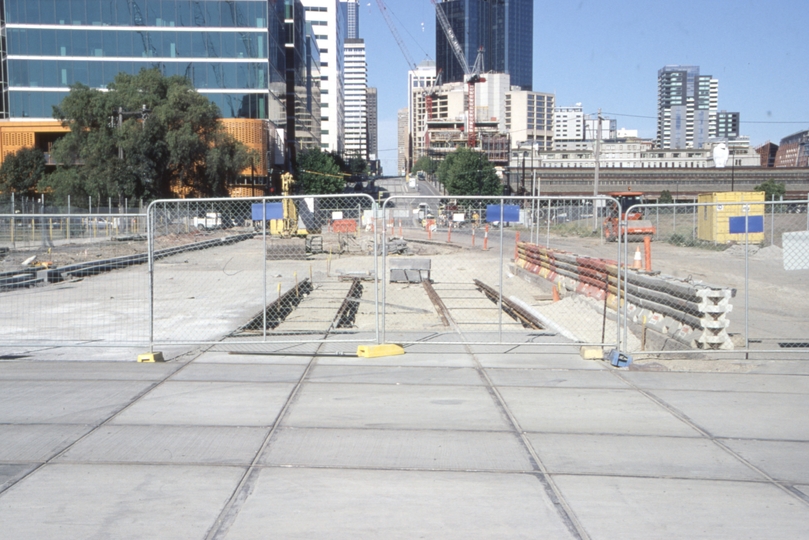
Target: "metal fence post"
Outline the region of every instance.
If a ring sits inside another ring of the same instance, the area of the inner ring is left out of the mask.
[[[375,335],[377,344],[383,344],[384,336],[380,334],[379,321],[379,281],[380,277],[379,272],[379,256],[376,241],[376,233],[374,236],[374,254],[373,258],[374,262],[374,295],[375,317]],[[384,273],[384,262],[387,244],[387,228],[383,226],[383,263],[382,268]],[[372,204],[373,205],[375,220],[379,207],[375,200]],[[387,200],[383,205],[383,215],[384,215],[387,204]]]
[[[382,286],[381,315],[381,325],[377,322],[377,336],[378,343],[384,343],[386,339],[387,286],[388,280],[383,276]],[[387,254],[387,243],[383,237],[382,256],[382,273],[386,272]],[[374,234],[374,259],[378,258],[379,254],[376,242],[376,234]],[[377,314],[377,321],[379,320],[380,306],[378,302],[376,306]],[[382,206],[387,206],[388,198]],[[376,221],[376,210],[374,210],[374,218]],[[374,208],[376,208],[376,203],[374,202]],[[379,278],[377,273],[377,279]]]
[[[263,319],[263,340],[266,341],[267,337],[267,304],[268,300],[267,291],[267,223],[266,209],[267,199],[262,197],[262,238],[263,260]]]
[[[147,209],[147,228],[148,250],[149,293],[149,351],[154,352],[154,260],[154,213],[155,203],[153,202]]]
[[[503,267],[505,262],[504,257],[504,229],[503,225],[504,219],[504,200],[502,197],[500,200],[500,252],[499,285],[498,305],[499,313],[499,320],[498,324],[499,328],[499,339],[502,343],[502,322],[503,312],[502,308],[503,302]]]

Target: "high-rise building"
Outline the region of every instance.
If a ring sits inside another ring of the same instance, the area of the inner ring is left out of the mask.
[[[532,146],[539,151],[548,151],[553,149],[555,96],[551,94],[520,90],[509,92],[506,96],[506,110],[505,114],[506,122],[506,128],[511,136],[511,148],[515,149],[526,143]]]
[[[397,110],[397,174],[405,175],[408,169],[409,143],[409,134],[408,130],[409,116],[409,110],[405,108]]]
[[[602,141],[615,139],[617,135],[617,121],[602,116],[600,136],[599,135],[599,122],[597,114],[585,114],[581,103],[577,103],[574,107],[557,107],[554,112],[554,150],[582,150],[593,147],[593,142],[597,139]]]
[[[736,112],[718,111],[716,118],[716,132],[715,136],[719,138],[731,140],[738,138],[740,135],[740,113]]]
[[[426,122],[427,116],[424,99],[420,99],[427,90],[435,84],[436,76],[436,65],[434,61],[424,60],[413,70],[408,71],[408,125],[407,129],[409,141],[407,148],[408,153],[407,158],[409,165],[424,153],[424,138],[426,131]]]
[[[377,88],[371,87],[367,87],[367,123],[368,151],[369,161],[375,161],[379,159],[378,154],[378,111]]]
[[[343,44],[346,35],[347,17],[346,3],[338,0],[300,0],[306,8],[306,20],[311,26],[320,53],[321,89],[321,149],[343,153],[345,145],[344,136],[345,115],[344,102],[344,55]]]
[[[718,105],[718,81],[709,75],[700,75],[698,66],[667,65],[658,71],[658,98],[657,143],[659,148],[701,148],[707,143],[709,138],[716,136],[716,117]]]
[[[359,11],[360,9],[359,0],[340,0],[345,3],[347,20],[347,30],[346,39],[356,39],[360,38],[359,27]]]
[[[365,43],[363,39],[347,39],[344,44],[345,52],[345,152],[345,158],[358,157],[368,160],[367,133],[367,69]]]
[[[511,77],[511,84],[531,91],[533,75],[532,69],[533,55],[533,0],[444,0],[435,7],[445,13],[458,41],[468,65],[473,67],[479,50],[483,51],[484,67],[487,72],[508,73]],[[444,82],[463,82],[464,73],[440,24],[436,20],[436,50],[437,68],[443,71]]]
[[[179,75],[187,77],[198,91],[219,106],[226,129],[262,156],[262,163],[255,165],[255,176],[264,176],[285,155],[272,147],[283,139],[305,145],[320,139],[319,48],[315,43],[311,25],[307,25],[301,0],[243,0],[236,2],[215,1],[153,0],[103,1],[92,0],[1,0],[0,5],[0,32],[3,48],[0,61],[0,157],[30,145],[46,150],[64,128],[52,118],[52,108],[68,94],[70,86],[77,82],[101,90],[120,72],[135,74],[144,68],[157,68],[166,76]],[[324,4],[335,4],[337,0],[319,0]],[[268,154],[274,157],[271,164],[264,161]],[[285,138],[277,133],[287,129]]]

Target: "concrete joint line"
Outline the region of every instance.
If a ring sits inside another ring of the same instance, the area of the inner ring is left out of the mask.
[[[536,470],[533,474],[542,485],[547,495],[566,527],[573,536],[581,540],[590,540],[588,534],[550,475],[547,469],[533,448],[524,431],[515,417],[506,404],[503,398],[485,371],[477,357],[472,351],[468,344],[465,344],[468,352],[472,357],[476,366],[476,370],[484,381],[487,389],[497,405],[507,417],[515,435],[517,436],[528,453]]]
[[[717,446],[722,450],[761,476],[768,482],[794,498],[798,499],[803,504],[809,506],[809,497],[799,491],[794,489],[791,485],[787,485],[775,479],[733,450],[706,430],[699,426],[686,415],[653,394],[641,388],[632,382],[624,378],[621,373],[614,370],[609,370],[620,380],[643,395],[652,402],[663,408]]]
[[[258,480],[259,474],[263,468],[258,463],[259,458],[268,446],[270,441],[274,435],[314,364],[317,356],[324,344],[327,336],[323,336],[324,341],[318,345],[304,371],[279,412],[274,423],[253,458],[250,464],[214,523],[211,526],[205,538],[211,540],[224,539],[238,516],[244,504],[252,493]]]
[[[0,490],[0,497],[20,482],[33,474],[41,468],[63,455],[77,444],[90,436],[113,420],[122,413],[131,407],[141,399],[156,388],[160,386],[173,376],[187,367],[197,357],[205,351],[201,351],[196,357],[189,360],[180,368],[171,372],[164,378],[155,382],[138,394],[128,403],[113,413],[103,421],[60,451],[41,463],[26,474],[4,488]]]

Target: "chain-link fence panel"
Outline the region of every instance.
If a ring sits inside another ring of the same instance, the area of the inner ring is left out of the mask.
[[[702,195],[692,204],[632,205],[624,216],[627,240],[631,240],[633,218],[652,222],[655,232],[643,236],[654,242],[625,243],[625,257],[632,264],[626,275],[625,336],[640,338],[640,348],[629,347],[630,351],[656,352],[699,349],[704,351],[773,350],[804,344],[809,333],[809,309],[803,299],[809,288],[805,270],[809,265],[809,247],[802,244],[809,228],[805,202],[764,202],[762,193],[719,193]]]
[[[616,214],[615,200],[594,198],[454,197],[431,195],[423,194],[394,195],[384,203],[381,213],[385,233],[381,244],[386,255],[383,266],[384,333],[400,341],[418,340],[437,335],[446,340],[487,343],[538,341],[561,345],[615,342],[617,338],[617,246],[603,241],[603,224]]]
[[[145,214],[104,214],[44,213],[28,214],[16,213],[0,215],[0,328],[0,341],[5,343],[72,344],[100,342],[110,344],[146,343],[148,339],[148,273],[147,224]]]
[[[317,341],[325,339],[366,340],[377,332],[374,202],[368,195],[337,195],[331,196],[229,199],[172,200],[154,202],[148,210],[153,232],[152,241],[153,278],[151,306],[152,340],[157,343],[260,343],[266,341]]]

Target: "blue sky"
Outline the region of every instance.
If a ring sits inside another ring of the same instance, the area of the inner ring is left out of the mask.
[[[719,110],[741,112],[741,134],[749,136],[754,146],[769,140],[778,143],[783,136],[809,128],[809,48],[805,42],[809,29],[809,4],[804,0],[783,0],[771,3],[746,0],[686,0],[667,2],[652,0],[561,0],[534,3],[534,39],[533,90],[555,93],[557,106],[568,106],[581,102],[586,113],[595,113],[600,107],[605,115],[617,119],[619,128],[637,129],[641,137],[654,138],[656,129],[657,70],[668,64],[698,65],[702,74],[710,74],[719,80]],[[376,0],[361,0],[360,35],[366,42],[370,85],[379,88],[379,152],[386,174],[394,174],[396,158],[396,112],[407,105],[406,73],[409,68],[381,14]],[[435,14],[430,0],[385,0],[397,29],[416,63],[426,58],[435,59]]]

